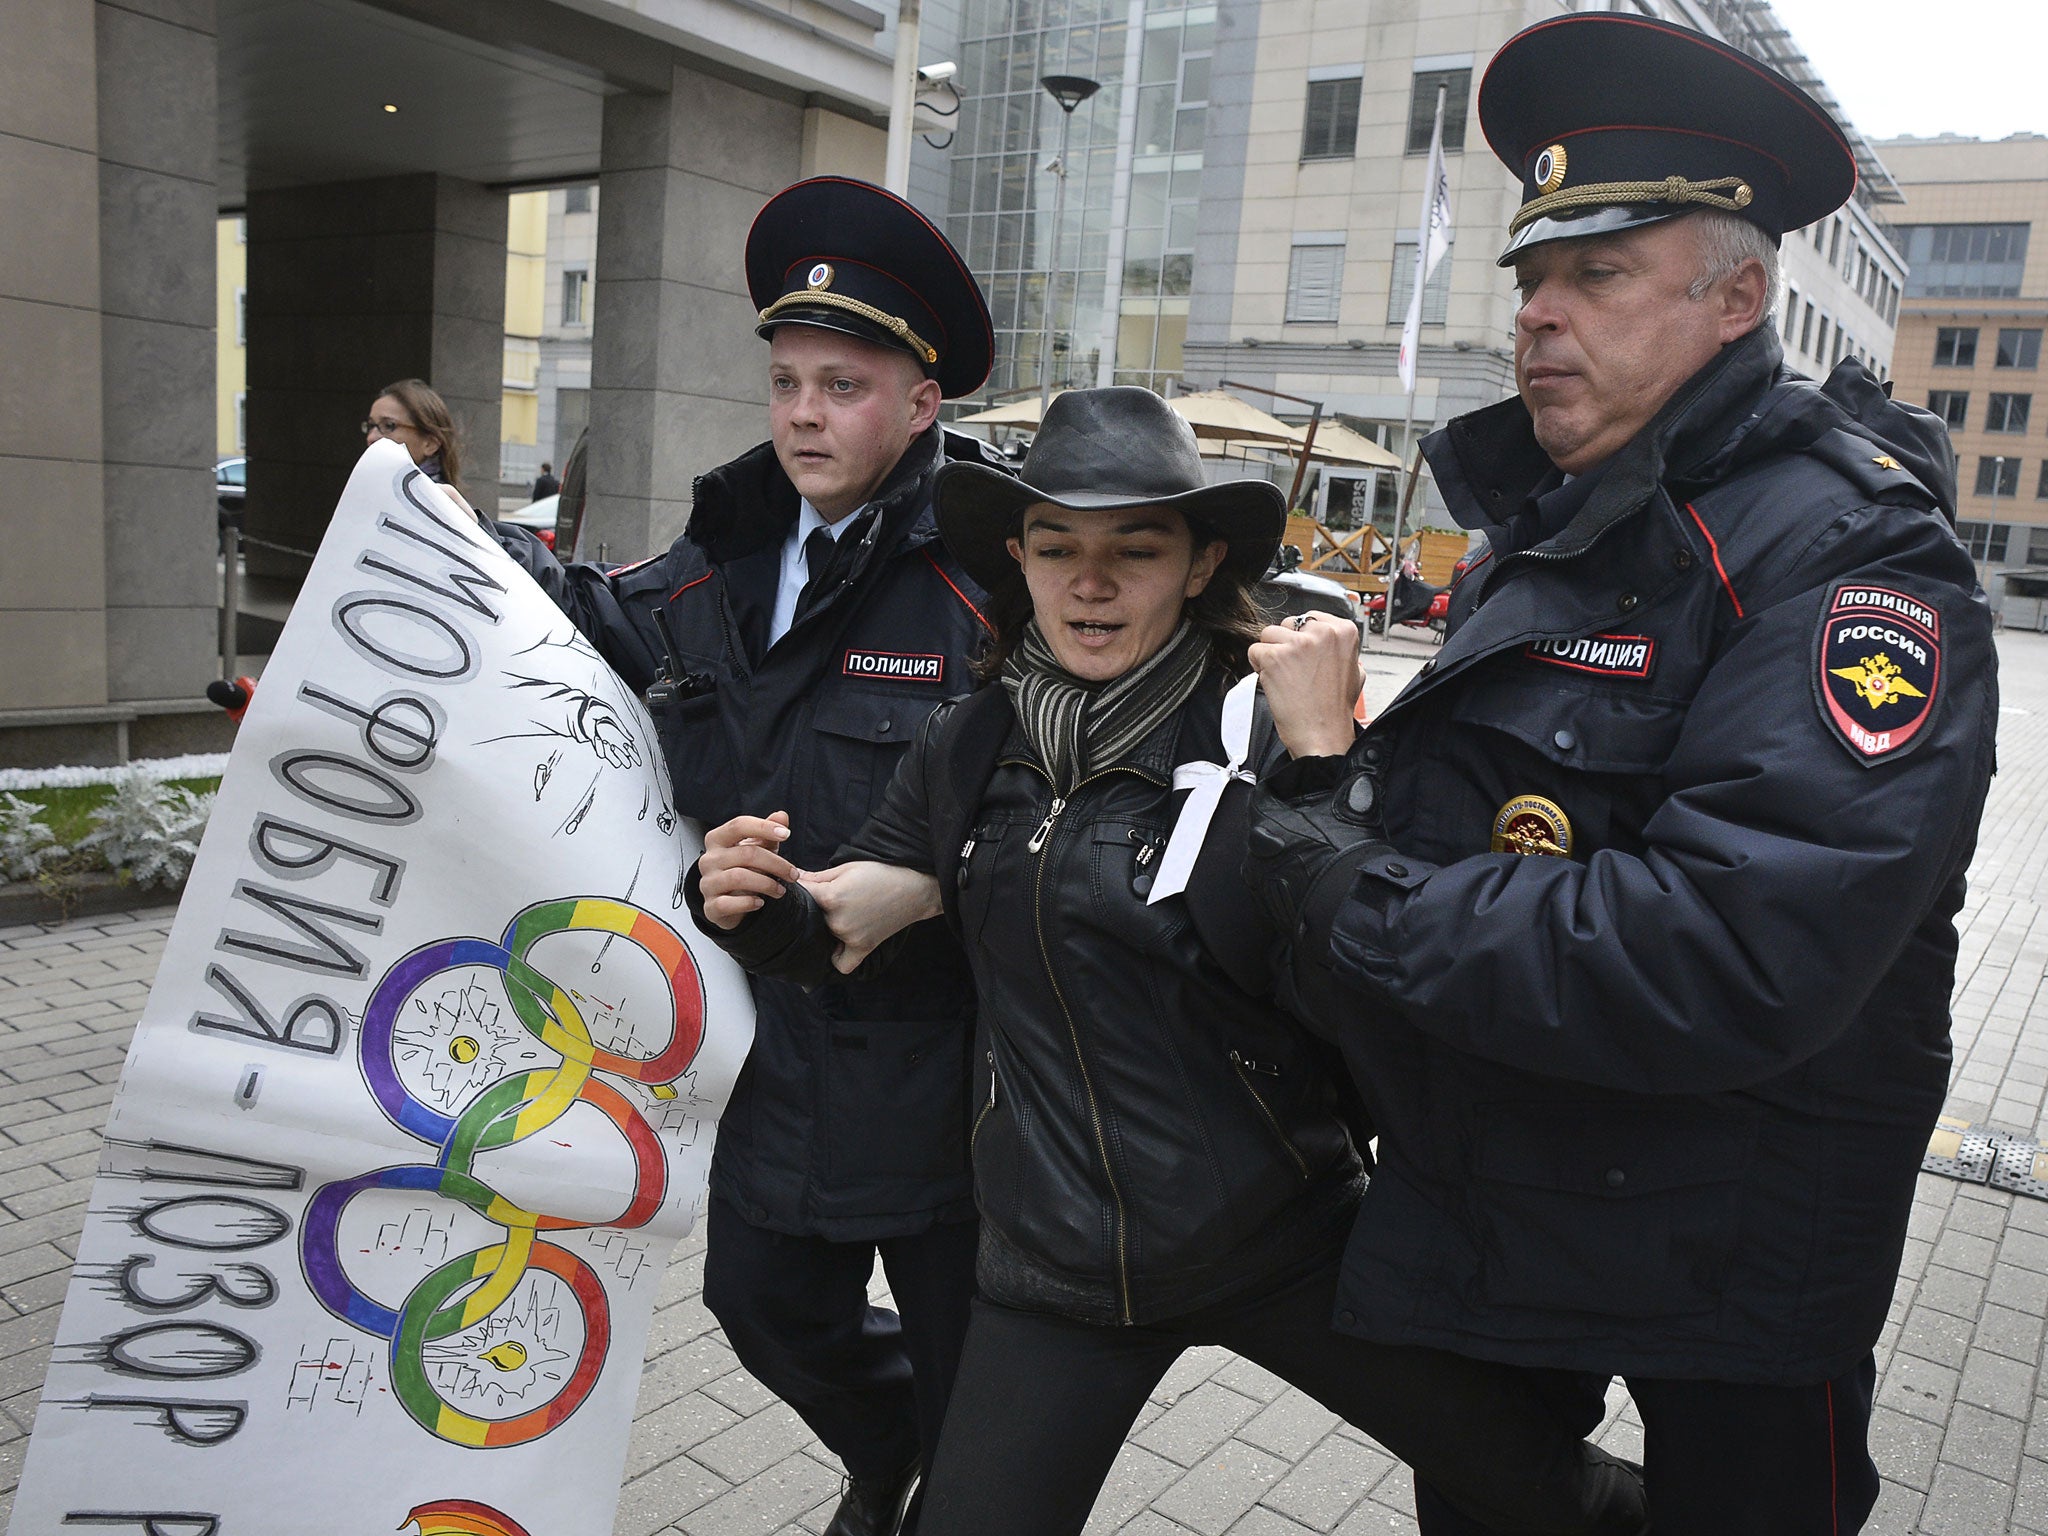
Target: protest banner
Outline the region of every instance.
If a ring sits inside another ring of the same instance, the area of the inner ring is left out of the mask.
[[[680,891],[698,836],[675,812],[648,714],[538,587],[394,443],[376,442],[357,466],[247,715],[125,1065],[10,1528],[18,1536],[90,1528],[139,1536],[272,1536],[410,1531],[425,1536],[601,1536],[610,1531],[653,1303],[673,1244],[702,1213],[715,1123],[752,1038],[745,978],[691,926]]]

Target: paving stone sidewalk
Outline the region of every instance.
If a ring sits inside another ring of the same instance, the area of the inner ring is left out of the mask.
[[[2041,1374],[2048,1295],[2048,1203],[1923,1176],[1890,1322],[1882,1340],[1873,1444],[1885,1481],[1873,1533],[2048,1533],[2048,1386]],[[170,926],[171,912],[156,908],[54,928],[0,928],[0,1520],[10,1509],[98,1152],[98,1135],[126,1045]],[[1408,1475],[1381,1448],[1266,1372],[1219,1349],[1187,1354],[1154,1394],[1119,1457],[1089,1530],[1131,1536],[1413,1536]],[[615,1531],[618,1536],[750,1536],[821,1530],[839,1496],[840,1469],[795,1416],[741,1369],[701,1300],[701,1240],[679,1250],[659,1297]],[[2042,917],[2048,853],[2048,636],[2010,634],[2000,638],[2005,696],[2000,759],[1961,929],[1950,1113],[2033,1139],[2048,1139],[2048,924]],[[1378,708],[1431,649],[1390,638],[1373,645],[1367,697]],[[1624,1454],[1640,1451],[1640,1427],[1617,1386],[1602,1438]]]

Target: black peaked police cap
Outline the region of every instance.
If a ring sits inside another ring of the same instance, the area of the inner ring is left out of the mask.
[[[909,352],[950,399],[969,394],[984,382],[993,364],[994,336],[986,301],[963,259],[937,227],[907,201],[872,184],[845,177],[821,176],[796,183],[774,196],[757,214],[746,241],[745,266],[751,297],[760,314],[757,333],[766,338],[778,325],[801,324],[835,331]]]
[[[1484,74],[1477,102],[1481,126],[1495,155],[1521,178],[1523,196],[1500,265],[1540,242],[1614,232],[1711,206],[1735,213],[1776,238],[1833,213],[1854,191],[1857,165],[1845,135],[1830,113],[1786,78],[1740,51],[1686,27],[1615,13],[1584,13],[1537,23],[1506,41]]]
[[[1229,545],[1220,569],[1254,581],[1266,571],[1286,525],[1286,499],[1277,486],[1254,478],[1207,484],[1193,428],[1156,393],[1134,385],[1065,391],[1053,400],[1016,476],[964,459],[943,464],[934,479],[933,510],[942,539],[969,576],[990,592],[1020,571],[1005,542],[1019,532],[1025,508],[1043,502],[1078,511],[1147,506],[1170,507]]]

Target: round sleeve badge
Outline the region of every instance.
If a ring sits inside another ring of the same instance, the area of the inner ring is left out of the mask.
[[[1844,581],[1831,592],[1816,645],[1815,690],[1823,721],[1856,761],[1868,764],[1899,754],[1917,741],[1932,712],[1940,684],[1940,615],[1936,609],[1900,590]]]

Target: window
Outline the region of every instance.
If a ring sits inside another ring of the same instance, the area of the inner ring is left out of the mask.
[[[1930,391],[1928,408],[1943,419],[1946,425],[1953,430],[1960,430],[1965,427],[1969,397],[1969,391]]]
[[[1387,324],[1400,325],[1405,323],[1412,292],[1418,243],[1414,231],[1403,231],[1396,237]],[[1446,252],[1424,288],[1421,321],[1424,326],[1443,326],[1446,322],[1454,249]]]
[[[1984,456],[1979,459],[1975,495],[1996,498],[2017,496],[2021,461],[2020,457]]]
[[[2012,525],[1973,521],[1957,521],[1956,534],[1963,541],[1974,559],[1992,563],[2002,563],[2006,560]]]
[[[572,184],[565,188],[564,213],[569,214],[587,213],[591,211],[591,186],[587,183]]]
[[[2038,367],[2042,331],[2038,329],[2020,329],[2002,328],[1998,333],[1997,351],[1995,364],[1997,368],[2034,369]]]
[[[1301,156],[1303,160],[1351,157],[1355,155],[1362,83],[1361,77],[1355,75],[1345,78],[1309,81]]]
[[[1343,232],[1296,234],[1292,248],[1284,319],[1291,323],[1335,324],[1338,319],[1343,270],[1344,238]]]
[[[1455,69],[1417,70],[1414,75],[1406,150],[1410,154],[1427,154],[1431,144],[1439,87],[1445,87],[1443,145],[1446,154],[1461,151],[1464,145],[1471,71],[1469,67]]]
[[[247,442],[246,421],[247,391],[237,391],[235,397],[235,443],[237,451],[246,453]],[[246,465],[237,465],[228,478],[235,483],[246,484]]]
[[[1989,396],[1985,427],[1986,432],[2003,433],[2024,433],[2027,429],[2031,398],[2028,394],[1994,393]]]
[[[235,290],[235,345],[240,346],[247,346],[247,297],[246,288],[238,286]]]
[[[1812,355],[1825,365],[1827,359],[1831,321],[1824,313],[1820,319],[1817,336],[1817,343]]]
[[[1810,355],[1816,312],[1813,302],[1809,299],[1805,305],[1804,317],[1802,322],[1799,348],[1801,352]]]
[[[561,324],[565,326],[582,325],[587,323],[586,307],[588,284],[588,273],[579,269],[567,269],[563,273]]]
[[[2037,491],[2037,499],[2048,500],[2048,459],[2043,459]],[[2048,545],[2048,529],[2036,529],[2036,540]],[[2029,560],[2031,564],[2035,557],[2030,549]],[[2044,548],[2044,554],[2048,554],[2048,548]]]
[[[1799,305],[1799,297],[1796,289],[1788,287],[1786,291],[1783,337],[1788,347],[1792,345],[1794,341]]]
[[[1976,328],[1941,327],[1937,329],[1937,338],[1934,361],[1937,366],[1974,367],[1978,333]]]
[[[2027,251],[2029,228],[2028,224],[2000,224],[1909,225],[1896,228],[1896,242],[1907,263],[1906,293],[1918,297],[2019,297]]]

